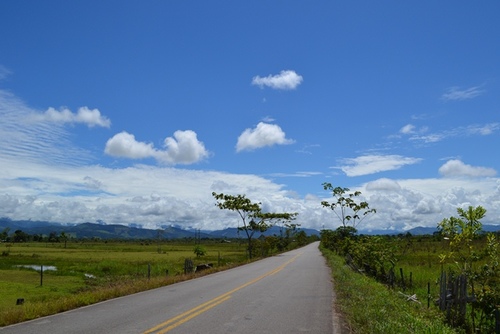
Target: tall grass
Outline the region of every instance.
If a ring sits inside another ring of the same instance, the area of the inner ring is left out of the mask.
[[[345,260],[327,249],[321,247],[322,252],[332,269],[332,274],[336,296],[336,307],[343,316],[347,326],[352,333],[365,334],[363,333],[377,334],[396,333],[435,334],[458,333],[443,323],[443,316],[434,308],[428,309],[425,303],[420,304],[415,302],[409,301],[405,297],[377,282],[372,278],[355,272],[349,267],[345,265]]]

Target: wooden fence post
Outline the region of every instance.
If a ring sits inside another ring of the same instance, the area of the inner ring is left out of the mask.
[[[446,274],[447,273],[443,270],[442,269],[440,280],[439,307],[441,311],[445,311],[446,309],[447,286]]]
[[[428,282],[427,285],[427,305],[429,309],[430,307],[430,302],[431,298],[430,289],[430,282]]]
[[[407,290],[406,289],[404,277],[403,270],[403,268],[400,268],[400,273],[402,285],[403,291]]]
[[[496,309],[495,312],[495,332],[496,334],[500,334],[500,313],[499,309]]]

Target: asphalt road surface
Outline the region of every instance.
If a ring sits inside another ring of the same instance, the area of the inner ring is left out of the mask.
[[[340,333],[339,326],[333,311],[333,293],[330,270],[318,249],[318,242],[305,247],[222,272],[160,288],[103,302],[93,305],[11,326],[0,328],[0,334],[13,333],[33,334],[48,333],[177,333],[190,334],[253,333]]]

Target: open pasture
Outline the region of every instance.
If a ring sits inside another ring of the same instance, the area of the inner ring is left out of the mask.
[[[66,243],[6,243],[0,244],[2,255],[0,259],[0,326],[19,321],[69,309],[106,299],[164,285],[186,279],[191,275],[184,275],[184,261],[190,258],[194,264],[212,263],[215,269],[237,265],[246,261],[246,246],[237,242],[225,243],[206,241],[201,246],[206,252],[204,256],[198,257],[194,254],[194,241],[188,242],[114,241],[116,242],[94,241],[79,242],[74,241]],[[19,298],[24,300],[24,304],[16,305]],[[44,269],[43,276],[40,271],[42,265]]]

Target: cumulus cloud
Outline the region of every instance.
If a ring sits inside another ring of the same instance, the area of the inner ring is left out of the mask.
[[[269,212],[298,212],[297,223],[303,227],[336,229],[340,224],[329,210],[320,207],[322,198],[309,194],[303,198],[292,194],[280,185],[264,178],[248,174],[232,174],[213,171],[189,170],[166,167],[139,165],[126,168],[108,168],[100,166],[77,166],[69,169],[59,165],[24,164],[21,169],[14,164],[1,166],[10,172],[0,175],[0,216],[18,220],[28,219],[78,223],[103,221],[107,223],[128,224],[139,224],[144,227],[155,229],[168,224],[177,224],[186,228],[219,229],[236,226],[237,221],[233,213],[215,207],[212,191],[234,194],[244,194],[253,201],[261,202]],[[488,211],[484,224],[493,223],[500,213],[499,195],[500,191],[500,179],[475,178],[473,182],[465,178],[451,179],[447,178],[394,180],[382,178],[358,187],[347,186],[353,191],[361,190],[363,198],[378,212],[366,218],[360,226],[360,231],[375,229],[408,229],[419,226],[435,227],[443,218],[455,215],[457,207],[483,205]],[[331,200],[331,194],[324,192],[325,200]]]
[[[33,115],[33,118],[38,121],[45,121],[59,123],[63,124],[66,123],[81,123],[91,127],[97,126],[109,128],[111,124],[110,120],[104,116],[103,117],[98,109],[90,109],[87,107],[82,107],[75,113],[66,108],[59,110],[53,109],[55,108],[50,108],[43,113]]]
[[[473,166],[465,164],[462,161],[454,159],[448,161],[443,165],[439,169],[439,173],[445,177],[492,177],[496,175],[496,171],[492,168],[480,167]]]
[[[136,159],[153,158],[163,163],[170,164],[191,164],[199,161],[205,158],[209,155],[202,142],[198,141],[196,132],[190,130],[180,131],[175,132],[173,137],[167,137],[164,142],[164,150],[156,149],[152,143],[146,143],[135,140],[135,136],[125,131],[117,134],[107,141],[105,148],[105,153],[112,156],[125,158]]]
[[[134,135],[130,134],[124,131],[117,134],[107,141],[105,148],[105,153],[112,156],[117,157],[127,158],[134,159],[141,159],[155,156],[155,150],[152,143],[148,143],[140,142],[136,140]]]
[[[212,171],[186,170],[169,167],[162,167],[139,165],[126,168],[109,168],[98,166],[81,166],[69,169],[57,165],[47,166],[32,164],[15,169],[9,166],[9,175],[0,175],[0,217],[9,217],[13,219],[28,219],[78,223],[101,220],[110,223],[127,224],[140,222],[146,228],[158,228],[161,224],[174,223],[187,228],[196,226],[206,229],[216,229],[230,226],[234,227],[235,219],[234,215],[218,209],[211,194],[214,191],[235,194],[245,194],[254,201],[270,199],[275,207],[289,207],[294,200],[287,198],[281,186],[261,177],[253,175],[221,173]]]
[[[261,88],[268,87],[273,89],[288,90],[292,90],[298,87],[303,81],[303,77],[299,75],[293,70],[283,70],[278,74],[274,75],[270,75],[266,77],[255,76],[252,80],[252,84],[260,87]]]
[[[286,138],[285,132],[277,125],[260,122],[254,129],[247,129],[239,136],[236,147],[237,152],[248,150],[252,150],[257,148],[261,148],[266,146],[281,145],[290,144],[295,141]]]
[[[367,183],[366,185],[366,189],[370,191],[396,191],[396,192],[401,190],[401,187],[397,181],[385,178],[381,178]]]
[[[485,91],[481,90],[479,86],[472,87],[464,89],[454,86],[456,87],[451,87],[447,89],[445,93],[441,96],[442,99],[446,101],[457,101],[471,99],[476,97],[480,95]]]
[[[418,163],[423,159],[410,157],[405,157],[398,155],[366,155],[355,158],[342,159],[343,166],[334,168],[340,168],[349,177],[367,175],[390,170],[396,170],[404,166]]]
[[[209,154],[204,145],[203,142],[198,141],[196,132],[189,130],[184,131],[176,131],[173,137],[169,137],[165,139],[164,144],[165,150],[157,152],[157,158],[162,161],[169,164],[189,164],[197,162],[209,156]]]

